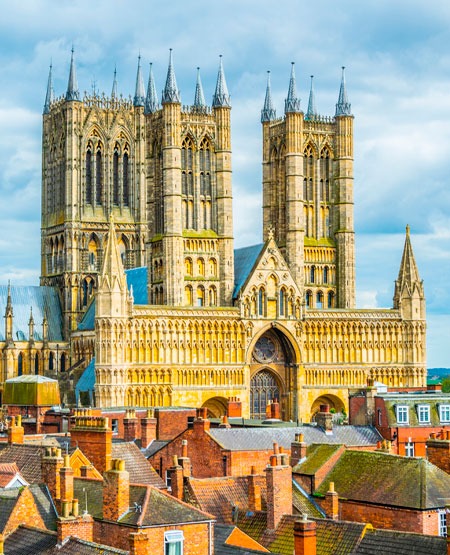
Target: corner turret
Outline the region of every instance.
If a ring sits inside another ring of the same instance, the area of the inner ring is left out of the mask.
[[[313,75],[311,75],[311,79],[310,92],[307,111],[305,118],[308,120],[313,120],[318,116],[317,112],[315,100],[315,95],[313,85]]]
[[[145,89],[141,69],[141,57],[139,54],[138,59],[138,66],[137,71],[136,82],[135,93],[133,103],[135,107],[144,107],[145,103]]]
[[[65,98],[66,98],[66,101],[80,101],[80,97],[77,80],[76,73],[76,69],[74,59],[74,49],[72,46],[71,55],[71,60],[69,78],[68,85]]]
[[[267,83],[264,106],[261,112],[261,123],[272,121],[276,118],[276,111],[273,106],[272,98],[271,94],[270,71],[268,71]]]
[[[231,107],[231,101],[226,82],[225,77],[222,61],[222,56],[220,55],[219,69],[216,84],[215,92],[213,96],[212,106],[215,108],[220,107]]]
[[[156,88],[152,68],[152,63],[150,63],[150,67],[148,83],[147,88],[147,95],[145,105],[145,114],[150,114],[156,112],[160,108],[157,96]]]
[[[345,77],[345,68],[346,67],[342,66],[342,75],[339,95],[337,104],[336,105],[336,110],[335,115],[336,117],[343,116],[351,116],[351,105],[348,99],[346,88]]]
[[[118,88],[117,83],[117,71],[115,67],[114,72],[113,82],[111,96],[112,99],[116,99],[118,98],[118,94],[117,89]]]
[[[197,78],[195,92],[194,103],[194,107],[201,110],[205,108],[206,106],[205,98],[204,96],[203,89],[200,76],[200,69],[201,68],[197,67]]]
[[[176,78],[173,66],[172,53],[172,49],[170,49],[169,62],[168,70],[167,75],[165,87],[163,91],[162,98],[162,103],[180,103],[180,94],[177,85]]]
[[[52,64],[50,64],[48,80],[47,87],[46,95],[43,112],[44,115],[49,114],[50,110],[51,103],[53,102],[54,98],[54,93],[52,79]]]
[[[297,96],[296,85],[295,68],[295,64],[293,61],[291,64],[291,73],[289,85],[288,93],[287,97],[285,101],[285,113],[294,113],[301,112],[300,100]]]

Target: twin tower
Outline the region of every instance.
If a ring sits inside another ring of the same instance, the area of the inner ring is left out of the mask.
[[[114,220],[119,250],[125,268],[148,266],[148,303],[157,305],[218,307],[233,306],[234,274],[230,100],[221,59],[211,107],[207,104],[198,72],[193,105],[182,106],[171,54],[165,84],[160,102],[151,68],[146,91],[139,59],[134,99],[118,96],[116,78],[109,97],[94,92],[81,98],[78,88],[73,52],[66,95],[55,99],[50,68],[43,118],[43,139],[41,285],[57,286],[62,296],[66,334],[73,330],[96,290],[103,260],[110,218]],[[284,255],[308,308],[355,308],[355,278],[353,200],[353,118],[347,96],[343,74],[334,117],[321,117],[316,111],[312,81],[307,113],[302,112],[297,94],[293,64],[283,117],[277,119],[272,100],[269,76],[261,118],[263,130],[263,240],[273,236]]]

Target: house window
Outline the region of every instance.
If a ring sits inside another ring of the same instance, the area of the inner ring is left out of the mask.
[[[396,407],[396,411],[397,423],[402,424],[408,424],[409,420],[408,406],[400,406],[400,405]]]
[[[419,423],[429,423],[430,421],[430,406],[428,405],[419,405],[418,408],[418,415]]]
[[[446,514],[446,510],[439,510],[439,536],[446,537],[447,535],[447,527]]]
[[[184,542],[183,532],[178,530],[171,531],[165,532],[164,537],[164,555],[183,555],[183,540]]]
[[[168,491],[171,491],[171,475],[169,470],[166,470],[165,473],[165,479],[166,485],[168,489]]]
[[[119,431],[119,423],[118,419],[112,419],[111,422],[111,429],[113,433],[113,434],[117,434]]]
[[[377,410],[378,420],[378,425],[381,426],[382,424],[382,410],[378,408]]]
[[[414,447],[414,443],[410,441],[409,440],[406,444],[405,442],[405,453],[406,457],[414,457],[415,452]]]
[[[441,423],[446,422],[450,422],[450,405],[440,405],[439,408],[440,419]]]

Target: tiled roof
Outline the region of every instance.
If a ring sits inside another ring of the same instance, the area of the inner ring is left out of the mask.
[[[0,533],[3,533],[4,528],[17,502],[17,500],[20,494],[20,488],[9,488],[7,489],[3,488],[0,492]]]
[[[325,462],[329,460],[331,456],[341,449],[342,445],[318,444],[312,444],[307,449],[307,455],[305,460],[297,465],[293,469],[293,473],[298,473],[304,475],[313,475],[322,467]]]
[[[29,488],[34,498],[37,509],[42,518],[47,529],[52,530],[56,530],[56,525],[57,515],[55,507],[48,488],[45,484],[31,484]]]
[[[240,512],[244,512],[248,511],[248,490],[249,476],[229,476],[227,477],[210,478],[200,479],[190,478],[187,487],[188,500],[201,509],[215,516],[219,522],[230,524],[234,521],[232,514],[233,507],[237,507]],[[264,475],[257,475],[255,478],[257,483],[260,487],[261,494],[262,508],[264,511],[266,503],[266,479]]]
[[[234,250],[234,268],[235,276],[233,298],[236,298],[241,288],[247,279],[259,256],[264,245],[262,244],[255,245]]]
[[[418,393],[397,394],[388,393],[380,396],[384,399],[387,417],[389,426],[403,426],[397,422],[396,409],[396,405],[400,405],[408,407],[408,422],[407,426],[441,426],[439,407],[440,404],[450,404],[450,394],[431,392],[424,393],[422,392]],[[418,412],[418,405],[428,405],[430,408],[430,422],[424,423],[419,423]]]
[[[130,551],[125,551],[120,549],[91,542],[72,537],[71,537],[61,545],[56,546],[44,554],[47,555],[128,555]]]
[[[286,449],[290,449],[296,434],[300,433],[304,434],[304,441],[309,445],[313,443],[344,444],[349,447],[364,446],[375,446],[382,438],[375,428],[367,426],[334,426],[331,434],[327,434],[318,426],[304,426],[271,429],[263,428],[211,428],[209,432],[212,437],[225,449],[233,451],[262,450],[272,449],[274,442]]]
[[[164,447],[169,443],[169,441],[157,440],[153,440],[149,446],[144,450],[143,451],[144,455],[146,458],[150,458],[152,456]]]
[[[42,341],[42,324],[45,314],[48,324],[48,337],[49,341],[63,341],[63,323],[62,312],[57,289],[52,287],[44,286],[17,286],[11,285],[11,299],[13,311],[13,341],[27,341],[29,330],[30,308],[32,309],[33,318],[35,323],[34,334],[35,341]],[[2,317],[5,313],[8,295],[8,286],[4,285],[0,285],[0,313]],[[4,326],[0,326],[0,341],[5,341],[4,330]]]
[[[123,442],[117,443],[113,442],[112,447],[112,459],[121,459],[125,461],[125,467],[130,475],[130,483],[152,485],[159,488],[166,488],[166,484],[158,474],[134,442]]]
[[[19,474],[19,469],[14,461],[13,463],[0,463],[0,487],[6,487],[17,474]]]
[[[16,463],[23,477],[30,483],[39,483],[42,481],[41,468],[41,457],[46,447],[41,446],[22,444],[6,444],[0,451],[0,463]]]
[[[371,555],[375,554],[392,555],[447,555],[447,543],[446,538],[437,536],[432,536],[388,530],[372,530],[368,529],[356,550],[354,555]]]
[[[446,505],[450,489],[450,475],[432,464],[423,458],[405,457],[378,452],[347,450],[342,455],[339,460],[321,484],[316,493],[326,495],[330,482],[334,482],[336,491],[340,497],[350,500],[422,510],[442,507]]]
[[[264,551],[251,549],[247,547],[240,547],[226,543],[228,539],[236,529],[235,526],[219,524],[215,524],[214,529],[214,555],[249,555],[259,553],[265,553],[269,552],[265,548]]]
[[[293,496],[293,506],[296,513],[301,514],[306,514],[310,517],[315,518],[325,518],[325,513],[312,497],[307,494],[301,487],[300,485],[293,481],[293,488],[292,492]]]
[[[23,525],[20,525],[16,530],[5,538],[4,549],[4,555],[46,555],[49,553],[49,549],[56,545],[57,539],[56,533],[51,531],[43,530]],[[57,553],[63,553],[61,550]]]

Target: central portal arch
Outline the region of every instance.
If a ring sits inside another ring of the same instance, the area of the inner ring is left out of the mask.
[[[255,374],[251,379],[250,390],[250,396],[251,418],[264,420],[266,417],[266,408],[269,403],[280,399],[280,388],[276,378],[272,371],[264,369]]]

